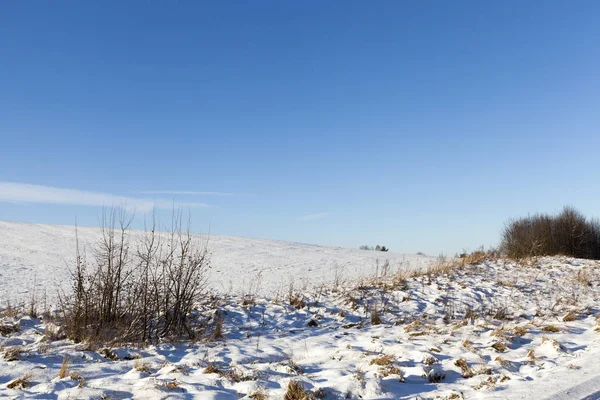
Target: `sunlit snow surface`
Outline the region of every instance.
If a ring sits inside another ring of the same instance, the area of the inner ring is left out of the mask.
[[[597,262],[558,257],[540,259],[525,266],[503,261],[488,261],[440,276],[417,276],[383,289],[371,285],[372,279],[387,257],[393,273],[418,269],[435,260],[423,257],[214,235],[209,239],[212,256],[211,285],[221,292],[217,305],[224,317],[224,339],[209,342],[161,344],[139,349],[122,347],[113,349],[119,360],[112,361],[83,345],[64,340],[44,341],[45,321],[28,317],[1,317],[0,327],[20,326],[19,331],[0,336],[0,354],[17,347],[22,353],[12,362],[0,356],[0,398],[143,399],[240,399],[259,392],[273,399],[283,399],[289,380],[299,381],[306,389],[327,399],[351,398],[356,399],[596,399],[600,391],[600,330],[597,318],[600,311],[600,267]],[[74,259],[74,228],[8,223],[0,223],[0,311],[10,298],[13,305],[28,299],[35,279],[38,290],[54,291],[56,284],[68,278],[67,264]],[[281,299],[291,280],[306,295],[308,306],[297,310]],[[65,355],[70,361],[69,369],[84,379],[82,383],[68,376],[60,380],[57,375]],[[95,229],[80,229],[80,242],[91,244],[99,233]],[[29,373],[28,387],[8,390],[8,384]],[[242,305],[240,294],[251,292],[261,294],[253,305]],[[372,326],[369,312],[377,308],[383,323]],[[433,368],[443,379],[438,383],[429,382],[426,377]],[[464,359],[473,377],[466,377],[456,361]],[[136,371],[136,363],[145,365],[147,371]],[[374,362],[383,358],[389,360],[381,365]],[[205,371],[209,365],[219,372]],[[469,309],[473,318],[464,318]]]

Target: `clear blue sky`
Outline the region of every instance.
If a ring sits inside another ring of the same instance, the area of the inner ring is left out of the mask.
[[[138,2],[134,1],[13,1],[0,5],[0,219],[44,223],[96,225],[101,204],[126,200],[142,213],[156,200],[163,216],[172,201],[191,208],[195,229],[216,233],[346,246],[384,244],[397,251],[455,254],[459,250],[497,243],[505,219],[535,211],[553,212],[570,203],[588,215],[600,216],[600,3],[596,1],[375,1]]]

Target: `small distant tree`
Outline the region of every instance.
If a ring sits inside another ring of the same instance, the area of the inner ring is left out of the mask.
[[[384,246],[381,246],[380,251],[385,252],[387,252],[389,249]]]
[[[378,244],[377,246],[376,244],[375,251],[381,251],[381,248]]]

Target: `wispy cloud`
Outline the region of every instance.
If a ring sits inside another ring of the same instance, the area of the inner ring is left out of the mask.
[[[206,203],[192,202],[176,202],[166,199],[146,199],[135,197],[123,196],[104,193],[54,187],[11,182],[0,182],[0,202],[23,203],[52,204],[90,206],[122,206],[142,212],[146,212],[151,210],[155,207],[159,209],[170,209],[174,207],[194,208],[203,207],[208,207]]]
[[[208,196],[237,196],[233,193],[221,192],[199,191],[186,191],[164,190],[161,191],[139,191],[134,193],[143,194],[147,194],[170,195],[187,195]]]
[[[299,220],[314,220],[323,218],[328,216],[330,214],[326,212],[320,212],[322,213],[317,213],[307,214],[303,216],[299,217]]]

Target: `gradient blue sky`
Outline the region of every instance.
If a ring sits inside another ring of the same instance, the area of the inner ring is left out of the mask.
[[[334,1],[178,2],[64,1],[50,2],[16,1],[0,5],[0,219],[44,223],[96,225],[101,205],[126,200],[138,208],[138,218],[155,200],[163,217],[172,201],[191,208],[195,230],[226,234],[355,247],[362,244],[385,244],[395,251],[448,253],[497,243],[505,219],[535,211],[553,212],[570,203],[588,215],[600,216],[600,3],[596,1]]]

